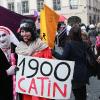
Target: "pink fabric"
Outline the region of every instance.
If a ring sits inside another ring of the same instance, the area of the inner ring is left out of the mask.
[[[60,15],[59,20],[59,22],[63,22],[68,19],[66,18],[62,15]]]
[[[97,36],[96,39],[96,47],[100,47],[100,36]]]
[[[16,78],[14,74],[13,77],[13,100],[16,100]],[[16,63],[16,61],[14,53],[11,53],[11,65],[15,65]]]
[[[23,100],[47,100],[49,99],[38,97],[28,95],[24,95],[23,98]]]
[[[16,100],[16,78],[14,74],[13,76],[13,97],[14,95],[13,100]]]
[[[41,51],[35,53],[31,56],[43,58],[47,58],[51,59],[52,58],[52,54],[50,48],[48,46],[47,48]]]

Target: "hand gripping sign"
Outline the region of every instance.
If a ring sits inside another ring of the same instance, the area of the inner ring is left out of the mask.
[[[17,66],[19,67],[19,70],[16,75],[16,91],[20,93],[25,94],[36,96],[48,98],[53,99],[68,99],[70,98],[71,88],[71,82],[73,75],[74,66],[74,62],[72,61],[57,60],[53,59],[49,59],[41,58],[26,56],[18,55],[18,62]]]

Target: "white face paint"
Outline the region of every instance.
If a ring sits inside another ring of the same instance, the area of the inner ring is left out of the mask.
[[[0,48],[3,48],[1,49],[5,48],[5,49],[10,47],[10,35],[9,34],[4,32],[5,31],[0,31]]]

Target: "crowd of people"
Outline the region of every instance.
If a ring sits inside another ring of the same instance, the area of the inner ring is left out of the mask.
[[[89,78],[92,76],[97,76],[99,80],[100,78],[100,47],[100,33],[96,31],[96,28],[94,24],[91,24],[88,29],[88,31],[85,25],[75,24],[71,26],[69,27],[71,27],[69,31],[68,32],[65,45],[64,46],[60,45],[61,46],[57,45],[61,48],[62,46],[63,50],[62,54],[58,52],[57,53],[56,47],[53,51],[53,56],[58,59],[64,60],[68,60],[75,61],[75,65],[73,78],[72,83],[72,88],[75,98],[75,100],[86,100],[87,96],[86,88],[86,84],[89,84]],[[67,29],[65,24],[64,28],[66,28]],[[59,42],[58,43],[59,45]]]
[[[29,19],[24,19],[20,22],[19,31],[17,34],[18,34],[20,38],[18,42],[17,38],[13,35],[12,31],[7,28],[3,26],[0,26],[0,72],[0,100],[14,100],[13,97],[14,97],[13,90],[13,80],[12,75],[14,75],[17,68],[16,63],[12,64],[11,52],[12,53],[16,52],[15,53],[15,58],[17,63],[17,55],[19,54],[27,56],[31,56],[36,57],[51,59],[55,57],[57,59],[64,60],[68,60],[75,61],[74,74],[73,73],[72,86],[72,90],[75,97],[75,100],[86,100],[87,97],[86,84],[89,84],[89,78],[92,76],[97,76],[99,80],[100,78],[100,37],[96,30],[95,26],[92,23],[89,27],[90,29],[91,30],[87,31],[85,26],[82,26],[78,24],[74,24],[74,25],[67,29],[66,25],[65,24],[61,25],[58,25],[57,31],[57,35],[55,39],[55,44],[57,44],[58,48],[62,47],[62,52],[60,53],[56,52],[56,48],[52,49],[44,42],[41,39],[37,33],[35,23],[33,20]],[[32,96],[18,93],[17,95],[17,99],[15,100],[49,100],[49,99],[41,97]],[[91,67],[87,59],[87,51],[90,56],[91,54],[91,60],[92,58],[95,64],[92,66]],[[12,42],[15,46],[16,47],[12,49],[11,44]],[[96,68],[91,68],[94,67]],[[97,54],[96,52],[97,50]]]

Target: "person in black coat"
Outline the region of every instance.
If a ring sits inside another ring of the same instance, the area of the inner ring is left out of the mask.
[[[12,75],[14,74],[15,66],[17,65],[11,65],[11,48],[10,33],[11,33],[7,27],[1,26],[0,27],[0,100],[13,100],[13,82]]]
[[[89,81],[88,68],[87,69],[86,53],[86,45],[82,40],[81,34],[81,30],[79,26],[77,25],[76,25],[72,27],[69,33],[69,36],[71,40],[67,43],[65,45],[64,50],[62,55],[59,54],[54,51],[53,50],[53,55],[54,57],[59,59],[62,60],[66,60],[75,61],[74,74],[73,73],[72,87],[73,93],[75,97],[75,100],[86,100],[86,96],[87,98],[86,93],[87,95],[86,89],[86,85]]]
[[[11,70],[7,71],[10,67],[11,66],[6,57],[2,50],[0,48],[0,100],[13,100],[13,83],[12,76],[11,76],[9,71]]]

